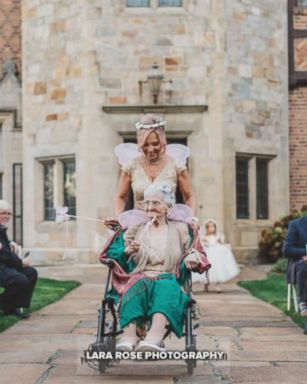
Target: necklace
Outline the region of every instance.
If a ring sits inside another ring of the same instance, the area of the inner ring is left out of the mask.
[[[152,182],[159,176],[163,169],[165,161],[165,156],[163,155],[158,158],[158,159],[154,161],[149,161],[145,156],[143,159],[143,169],[145,173],[151,182]]]
[[[161,162],[164,158],[163,154],[162,157],[161,155],[158,159],[152,160],[150,160],[145,157],[144,156],[145,162],[145,164],[150,165],[157,165],[161,163]]]

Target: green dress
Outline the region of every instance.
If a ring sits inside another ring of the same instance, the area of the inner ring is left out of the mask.
[[[150,320],[154,313],[161,313],[165,315],[168,320],[170,328],[176,335],[177,337],[181,337],[183,333],[184,313],[187,306],[188,298],[187,294],[182,290],[182,285],[186,280],[188,272],[185,266],[184,260],[180,261],[179,275],[177,278],[174,272],[163,272],[153,278],[151,277],[143,277],[137,280],[119,299],[119,295],[113,287],[108,296],[112,296],[119,305],[119,318],[121,329],[133,322],[140,324],[145,321]],[[134,271],[136,265],[124,252],[125,247],[124,232],[121,232],[113,241],[109,246],[106,253],[107,257],[114,260],[129,274]],[[180,223],[181,227],[185,224],[188,236],[188,246],[192,243],[192,232],[186,224]],[[182,255],[178,253],[178,262]]]

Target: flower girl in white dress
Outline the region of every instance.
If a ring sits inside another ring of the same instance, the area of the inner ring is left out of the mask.
[[[192,281],[204,283],[204,290],[208,290],[209,283],[217,283],[217,292],[222,292],[219,283],[225,282],[233,278],[239,274],[240,270],[237,264],[230,248],[224,245],[224,235],[217,232],[217,225],[216,220],[210,219],[205,222],[205,234],[201,237],[202,243],[205,249],[208,259],[212,266],[208,273],[199,274],[197,273],[192,273]]]

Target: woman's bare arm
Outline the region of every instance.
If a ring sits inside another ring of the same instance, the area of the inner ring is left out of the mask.
[[[114,208],[116,216],[123,212],[128,198],[131,185],[131,179],[130,175],[126,172],[122,172],[120,177],[118,189],[114,202]]]
[[[178,186],[182,194],[185,204],[189,206],[192,210],[194,215],[195,215],[196,209],[196,199],[194,194],[192,188],[189,176],[187,170],[184,170],[178,174],[177,178]]]

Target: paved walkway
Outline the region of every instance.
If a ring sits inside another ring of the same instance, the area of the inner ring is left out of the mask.
[[[40,276],[45,276],[64,279],[77,279],[84,284],[66,296],[60,301],[45,308],[27,320],[20,322],[0,335],[0,384],[41,384],[148,383],[200,383],[204,384],[227,383],[306,383],[307,371],[307,338],[297,326],[277,309],[251,296],[244,290],[233,284],[225,284],[223,293],[203,293],[200,286],[195,285],[196,296],[202,311],[197,341],[199,349],[222,350],[228,354],[228,361],[204,363],[199,363],[193,376],[187,376],[185,362],[131,362],[121,363],[110,369],[106,375],[102,377],[86,365],[79,364],[82,352],[94,340],[97,310],[103,289],[104,269],[99,265],[79,265],[75,266],[39,267]],[[242,277],[262,278],[264,274],[261,268],[244,268]],[[183,349],[183,342],[173,337],[167,341],[167,346],[172,349]]]

